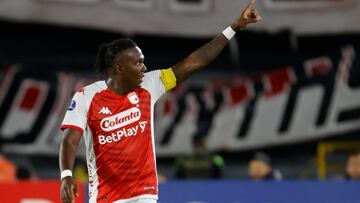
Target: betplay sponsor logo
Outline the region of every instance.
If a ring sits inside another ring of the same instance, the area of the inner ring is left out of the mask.
[[[142,134],[143,133],[145,129],[147,122],[148,121],[141,121],[135,126],[127,128],[123,128],[120,130],[110,135],[100,135],[98,136],[99,142],[102,145],[107,143],[111,143],[120,141],[122,138],[127,137],[136,136],[140,130]]]

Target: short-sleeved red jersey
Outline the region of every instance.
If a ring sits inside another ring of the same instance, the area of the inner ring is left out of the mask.
[[[114,93],[109,89],[104,81],[99,81],[83,88],[76,92],[64,118],[61,128],[73,128],[79,130],[83,135],[86,147],[86,154],[89,178],[89,202],[116,202],[118,203],[129,202],[137,199],[146,198],[158,199],[158,187],[155,154],[153,118],[154,110],[154,104],[165,91],[161,78],[159,69],[145,74],[141,87],[125,95],[119,95]]]

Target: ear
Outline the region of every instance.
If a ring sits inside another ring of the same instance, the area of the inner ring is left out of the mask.
[[[123,68],[122,64],[118,63],[115,63],[114,65],[114,69],[116,74],[122,74],[123,72]]]

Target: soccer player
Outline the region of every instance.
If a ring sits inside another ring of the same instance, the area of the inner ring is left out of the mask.
[[[243,29],[250,23],[259,22],[261,18],[257,11],[252,8],[255,0],[250,0],[243,12],[231,25],[209,42],[192,53],[182,61],[171,68],[147,72],[144,63],[144,56],[140,48],[131,39],[120,39],[101,46],[97,57],[96,68],[104,80],[99,81],[82,88],[76,92],[66,114],[61,127],[64,131],[60,148],[59,160],[61,175],[61,198],[64,203],[74,202],[77,194],[77,187],[72,176],[72,172],[77,147],[82,136],[85,140],[89,180],[89,202],[110,202],[123,203],[127,202],[148,203],[156,203],[158,198],[158,186],[155,157],[153,116],[154,112],[154,105],[161,95],[170,90],[194,73],[206,67],[221,51],[228,43],[235,33]]]

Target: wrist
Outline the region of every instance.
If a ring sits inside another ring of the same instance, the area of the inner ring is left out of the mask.
[[[72,177],[72,171],[68,169],[64,170],[61,172],[61,180],[62,180],[68,177]]]
[[[228,26],[222,33],[228,40],[232,40],[231,39],[236,33],[236,31],[231,27],[233,26]]]
[[[237,32],[238,31],[240,31],[246,28],[246,24],[242,23],[237,24],[233,23],[231,26],[232,29]]]

